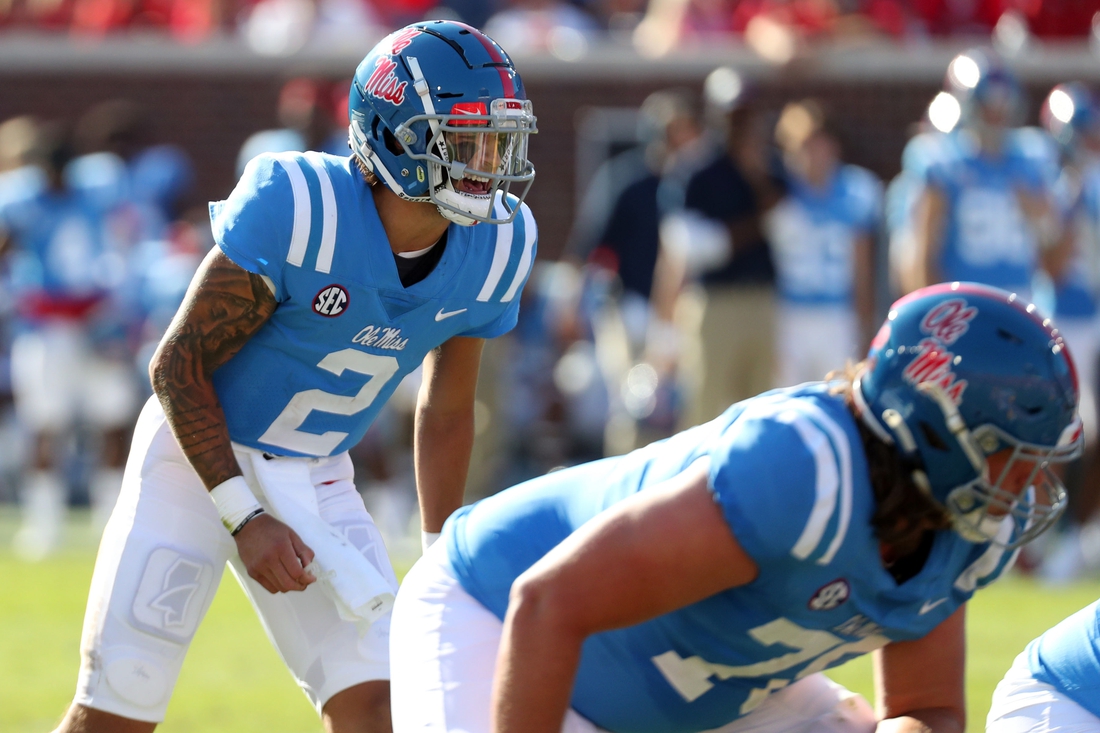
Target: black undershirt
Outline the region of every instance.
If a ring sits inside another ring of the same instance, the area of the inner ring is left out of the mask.
[[[923,567],[929,556],[935,539],[935,533],[927,530],[922,537],[920,544],[915,551],[899,559],[886,568],[898,585],[902,584],[919,573]]]
[[[425,279],[434,269],[439,262],[445,249],[447,241],[447,234],[446,230],[439,241],[427,252],[422,255],[411,258],[404,257],[394,254],[394,259],[402,286],[407,288]]]

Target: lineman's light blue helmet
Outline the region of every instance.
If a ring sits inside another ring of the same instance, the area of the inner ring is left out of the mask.
[[[1055,522],[1066,505],[1065,488],[1049,464],[1070,461],[1081,453],[1082,441],[1076,370],[1060,333],[1029,304],[1020,302],[1016,295],[984,285],[954,282],[923,288],[897,301],[871,346],[867,366],[856,381],[854,395],[861,420],[883,441],[894,445],[901,455],[919,467],[913,479],[950,513],[956,531],[969,540],[1016,547],[1036,537]],[[1018,496],[1001,486],[1015,462],[1029,461],[1034,463],[1025,491]],[[990,476],[986,456],[1009,448],[1013,451],[1000,476]],[[1005,512],[1013,518],[1016,532],[1004,518]]]
[[[535,117],[514,64],[496,42],[470,26],[452,21],[428,21],[409,25],[387,36],[365,57],[356,70],[349,96],[350,144],[354,155],[393,192],[405,200],[433,203],[445,218],[467,226],[477,222],[504,223],[513,219],[519,207],[506,196],[516,183],[515,198],[524,199],[536,172],[528,159],[528,136],[536,132]]]

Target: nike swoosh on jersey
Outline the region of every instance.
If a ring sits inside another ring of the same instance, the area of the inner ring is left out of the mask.
[[[462,313],[468,310],[464,308],[458,310],[447,312],[442,308],[435,316],[435,321],[441,321],[451,317]]]
[[[945,597],[932,601],[928,600],[924,601],[918,615],[923,615],[929,612],[941,604],[949,600]]]

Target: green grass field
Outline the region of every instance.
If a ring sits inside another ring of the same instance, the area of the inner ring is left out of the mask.
[[[52,730],[72,695],[77,671],[79,638],[85,600],[94,561],[95,540],[83,526],[87,520],[79,515],[71,525],[65,550],[40,565],[18,561],[8,550],[14,519],[10,511],[0,511],[0,577],[5,579],[0,605],[0,727],[4,733],[42,733]],[[311,706],[299,691],[268,642],[243,593],[227,574],[204,624],[199,628],[161,730],[167,733],[316,733],[322,729]],[[1011,577],[974,597],[969,616],[970,647],[968,665],[969,731],[981,731],[992,690],[1015,656],[1031,638],[1075,610],[1100,597],[1100,581],[1049,591],[1024,578]],[[872,699],[870,660],[866,656],[833,671],[833,678]]]

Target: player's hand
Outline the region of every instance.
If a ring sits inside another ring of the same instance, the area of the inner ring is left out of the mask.
[[[247,523],[235,537],[239,554],[250,576],[272,594],[291,591],[301,591],[317,579],[304,569],[314,558],[313,552],[290,527],[265,512]]]

